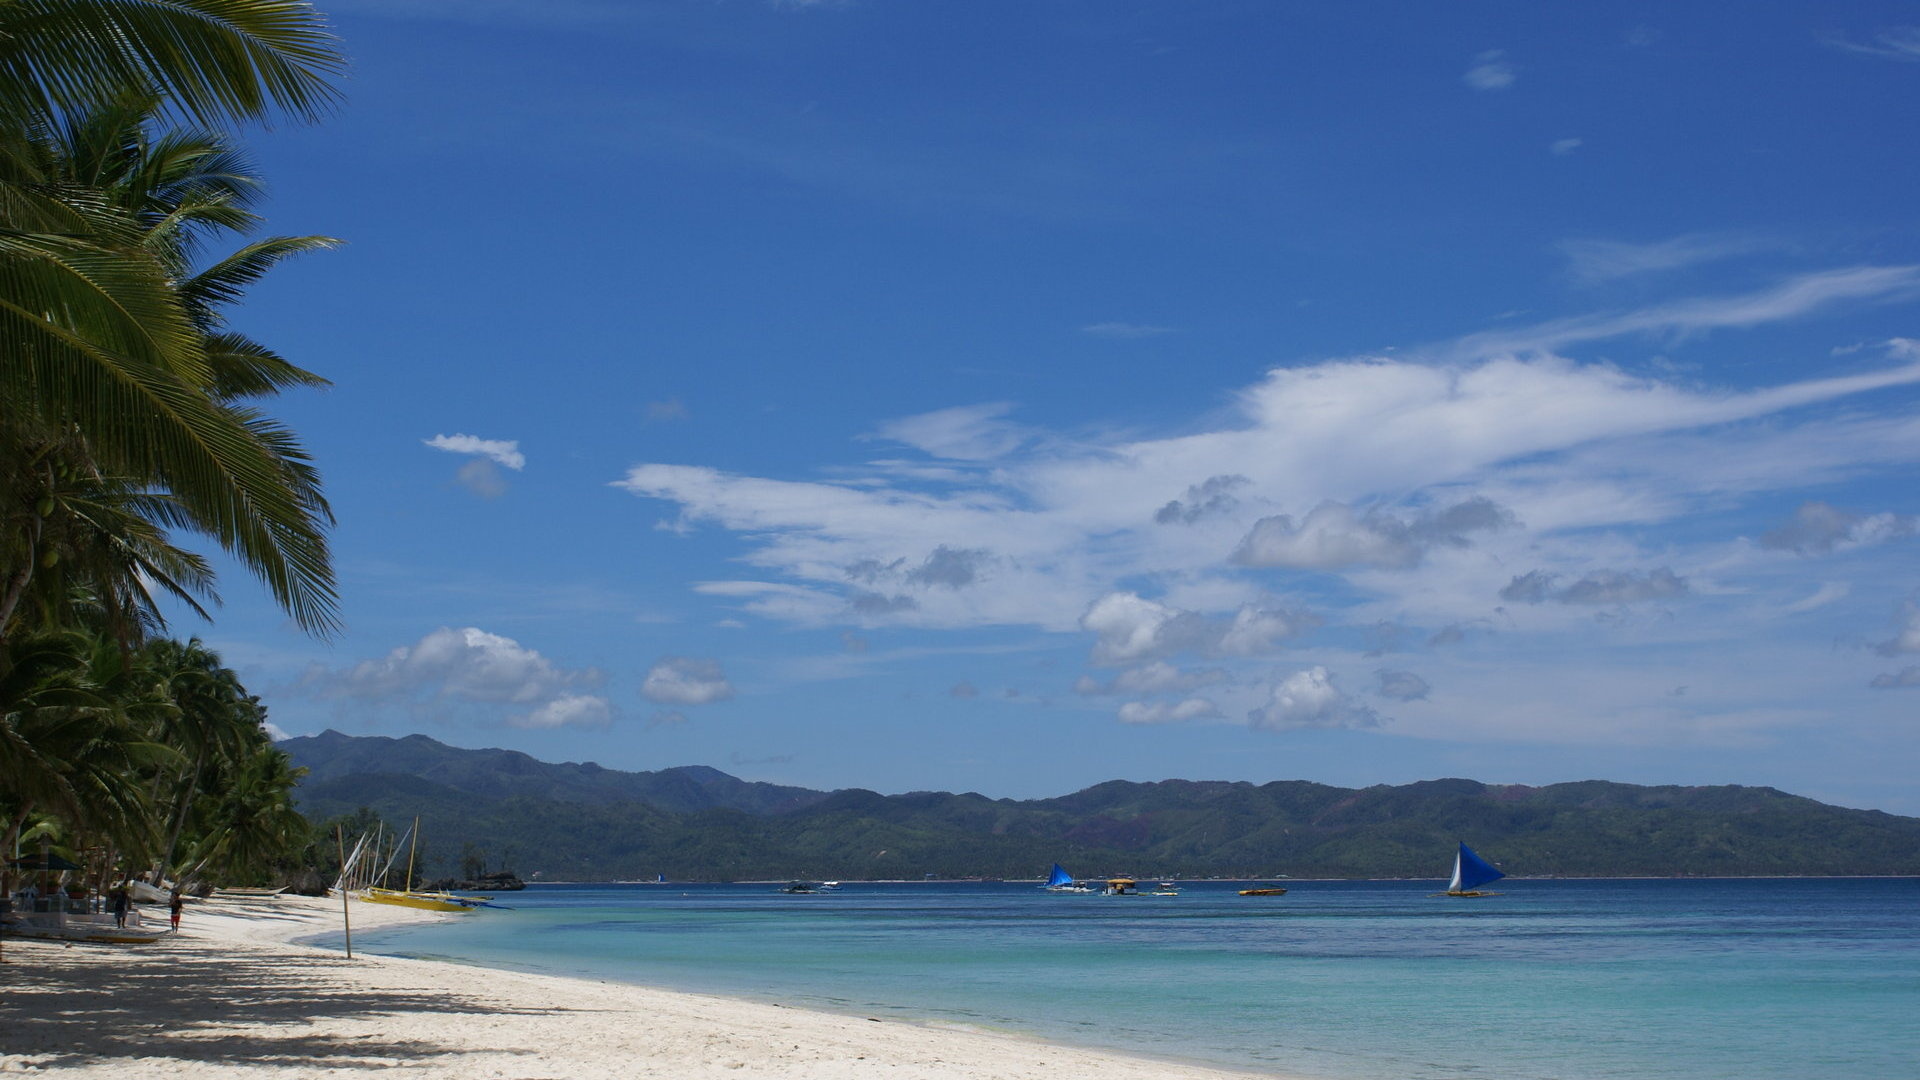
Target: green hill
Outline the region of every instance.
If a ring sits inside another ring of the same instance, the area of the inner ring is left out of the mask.
[[[1454,842],[1463,839],[1515,876],[1588,876],[1920,874],[1920,819],[1835,807],[1761,786],[1651,787],[1595,781],[1532,787],[1450,779],[1352,789],[1307,782],[1112,781],[1049,800],[994,800],[977,794],[915,793],[888,796],[861,789],[827,792],[751,783],[702,767],[626,774],[589,764],[547,764],[507,750],[459,750],[418,735],[399,740],[328,734],[279,744],[311,772],[298,793],[303,811],[319,819],[370,807],[391,821],[421,816],[435,874],[469,845],[531,877],[598,880],[667,876],[677,880],[804,878],[1036,877],[1057,860],[1082,877],[1439,877],[1449,868]]]

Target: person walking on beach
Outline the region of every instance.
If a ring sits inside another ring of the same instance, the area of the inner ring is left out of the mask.
[[[171,894],[169,905],[171,930],[178,930],[184,903],[180,890],[174,889]]]
[[[130,904],[130,898],[127,888],[121,887],[113,890],[111,894],[111,910],[117,927],[124,929]]]

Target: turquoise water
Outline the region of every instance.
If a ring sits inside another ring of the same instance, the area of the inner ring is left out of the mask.
[[[1423,882],[1296,882],[1286,897],[1241,898],[1230,883],[1187,884],[1178,898],[1045,894],[1029,884],[850,884],[836,894],[782,895],[765,885],[538,886],[499,899],[514,906],[436,925],[355,934],[356,949],[710,992],[867,1015],[959,1023],[1088,1046],[1338,1080],[1451,1080],[1480,1077],[1627,1080],[1668,1078],[1910,1080],[1920,1075],[1920,880],[1845,880],[1506,881],[1503,896],[1476,900],[1431,899]]]

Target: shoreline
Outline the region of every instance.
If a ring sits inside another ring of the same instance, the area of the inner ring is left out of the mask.
[[[412,1076],[514,1080],[700,1076],[887,1077],[1014,1080],[1069,1070],[1125,1080],[1237,1080],[1278,1074],[1243,1072],[1069,1046],[1014,1034],[895,1019],[881,1019],[601,980],[356,952],[350,961],[342,951],[303,942],[341,930],[340,900],[284,896],[271,900],[214,899],[189,905],[179,933],[151,946],[72,945],[7,938],[0,975],[0,1074],[84,1068],[89,1076],[206,1078],[261,1075],[310,1080],[373,1068],[405,1067]],[[354,928],[426,923],[466,917],[354,902],[350,910]]]

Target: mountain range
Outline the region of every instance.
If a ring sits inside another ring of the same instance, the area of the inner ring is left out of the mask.
[[[512,750],[454,748],[422,735],[389,738],[328,732],[278,743],[307,774],[296,793],[303,812],[318,821],[370,810],[392,823],[421,817],[427,875],[448,871],[466,855],[538,880],[833,878],[1038,877],[1056,860],[1083,877],[1438,877],[1448,870],[1455,841],[1463,839],[1515,876],[1920,875],[1920,819],[1833,806],[1761,786],[1634,786],[1598,780],[1530,787],[1447,779],[1352,789],[1310,782],[1112,781],[1051,799],[1015,800],[934,791],[887,795],[859,788],[830,792],[747,781],[701,765],[628,773],[588,763],[546,763]]]

